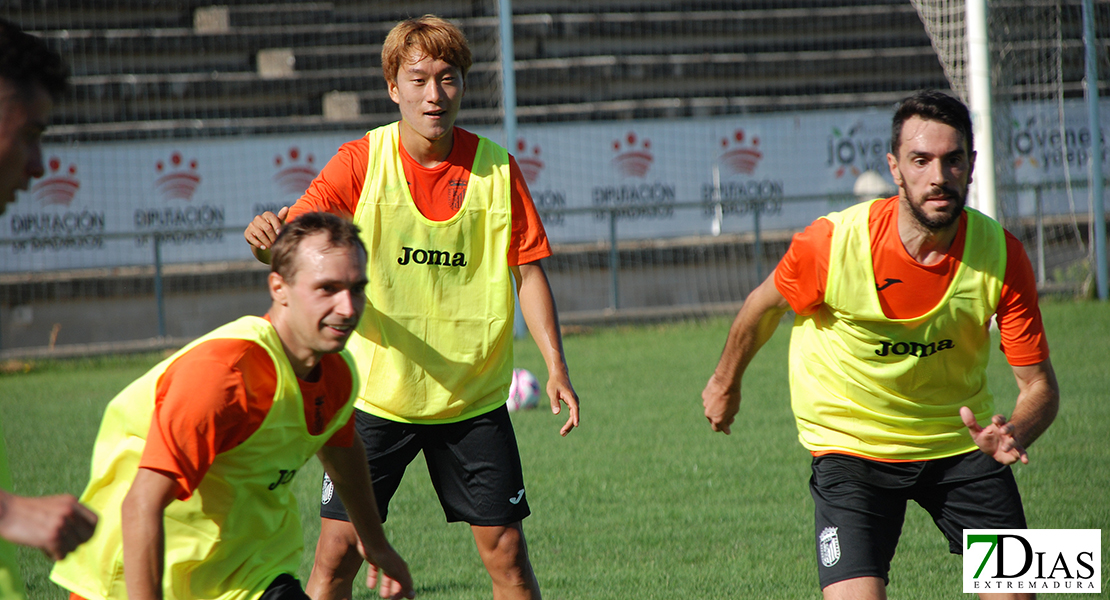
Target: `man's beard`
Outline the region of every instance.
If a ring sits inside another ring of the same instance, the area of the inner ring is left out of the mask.
[[[966,191],[962,193],[955,189],[946,187],[930,190],[926,197],[945,195],[952,199],[956,203],[955,208],[951,213],[940,213],[930,218],[924,211],[914,197],[908,198],[912,214],[917,222],[930,231],[938,231],[946,229],[957,222],[966,205]]]

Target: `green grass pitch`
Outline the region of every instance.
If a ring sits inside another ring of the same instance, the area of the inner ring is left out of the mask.
[[[595,330],[568,336],[565,342],[572,378],[583,404],[582,427],[563,440],[557,433],[564,419],[542,408],[514,415],[533,515],[524,522],[530,553],[547,599],[754,598],[819,598],[812,545],[812,503],[808,495],[809,457],[797,442],[787,392],[786,351],[789,327],[785,322],[747,371],[742,409],[729,437],[711,433],[701,411],[700,392],[718,357],[730,320]],[[1102,528],[1104,550],[1110,530],[1110,466],[1108,372],[1110,357],[1110,304],[1047,302],[1043,310],[1062,393],[1061,411],[1053,427],[1030,449],[1031,464],[1015,468],[1032,528]],[[28,373],[0,375],[0,411],[17,494],[80,493],[87,477],[89,455],[104,403],[158,359],[147,356],[41,364]],[[413,570],[419,598],[431,599],[489,598],[489,583],[465,524],[446,525],[420,459],[416,460],[392,504],[386,530]],[[922,509],[910,509],[887,591],[893,600],[960,597],[961,564]],[[306,579],[318,525],[319,464],[312,460],[294,482],[301,499],[307,549],[300,576]],[[31,598],[49,600],[67,597],[45,578],[50,562],[37,552],[22,550],[20,560]],[[1000,412],[1011,411],[1017,388],[1001,354],[996,349],[989,369]],[[518,343],[516,364],[545,377],[542,359],[529,339]],[[355,598],[378,597],[363,588]]]

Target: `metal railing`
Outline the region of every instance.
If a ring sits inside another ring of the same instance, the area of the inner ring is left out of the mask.
[[[631,206],[600,205],[570,208],[540,208],[543,219],[590,215],[597,224],[606,221],[607,231],[591,243],[556,244],[554,260],[567,253],[588,254],[590,267],[595,272],[593,292],[602,293],[596,288],[602,274],[607,275],[607,311],[614,312],[637,307],[624,296],[622,277],[633,277],[633,269],[622,269],[622,254],[626,261],[637,252],[645,253],[661,245],[688,250],[716,246],[743,247],[749,259],[707,269],[700,277],[710,279],[728,271],[746,271],[744,281],[730,283],[728,290],[711,292],[711,299],[702,303],[739,301],[762,280],[781,256],[792,234],[829,210],[796,215],[797,227],[766,229],[767,219],[788,213],[804,202],[824,202],[823,206],[835,210],[857,201],[851,196],[814,195],[738,201],[704,201],[642,203]],[[1081,257],[1090,256],[1084,241],[1084,225],[1090,223],[1086,215],[1069,214],[1055,220],[1044,213],[1043,198],[1048,191],[1065,187],[1065,183],[1019,186],[1034,196],[1034,214],[1009,220],[1010,228],[1032,233],[1031,255],[1039,286],[1048,283],[1050,237],[1045,232],[1062,221],[1068,231],[1069,255]],[[151,263],[137,268],[143,272],[138,276],[152,279],[157,318],[157,336],[167,338],[169,318],[166,305],[166,242],[184,234],[183,230],[95,234],[104,240],[143,238],[151,244]],[[641,239],[621,239],[621,222],[645,213],[676,214],[685,211],[699,211],[706,224],[703,230],[669,238]],[[88,279],[117,277],[119,268],[71,271],[64,275],[53,273],[25,273],[0,275],[0,289],[67,277]],[[671,262],[675,268],[658,276],[671,279],[654,285],[661,286],[694,286],[702,283],[681,280],[683,267],[699,267],[691,263]],[[190,229],[184,233],[204,233],[239,236],[245,226]],[[251,259],[233,266],[243,272],[265,269]],[[204,264],[183,265],[173,260],[175,273],[188,270],[203,271]],[[27,238],[17,239],[0,239],[0,248],[27,243]],[[647,268],[637,270],[635,277],[649,277],[643,273],[661,265],[647,264]],[[720,233],[720,224],[727,221],[733,233]],[[775,242],[774,256],[767,255],[769,238]],[[1071,189],[1083,189],[1085,182],[1072,181]],[[8,293],[0,300],[12,305],[13,294]],[[736,220],[748,220],[741,227]],[[682,256],[691,256],[697,253],[687,252]],[[0,338],[0,349],[6,346]]]

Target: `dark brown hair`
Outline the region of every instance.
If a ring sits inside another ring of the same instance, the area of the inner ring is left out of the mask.
[[[0,78],[9,82],[25,93],[29,93],[35,84],[39,84],[55,100],[60,99],[67,87],[68,71],[60,56],[48,47],[42,39],[24,32],[12,22],[0,18]]]
[[[306,238],[321,233],[327,235],[328,243],[333,247],[346,247],[359,249],[364,257],[367,253],[364,245],[359,236],[360,229],[351,222],[329,213],[315,212],[305,214],[290,222],[285,224],[271,248],[271,271],[281,276],[284,280],[292,282],[296,272],[297,262],[295,258],[300,245]]]
[[[901,102],[894,115],[892,126],[891,151],[897,158],[900,147],[902,129],[905,122],[914,116],[946,124],[957,130],[966,142],[969,156],[974,150],[972,121],[968,109],[960,100],[935,90],[922,90]]]

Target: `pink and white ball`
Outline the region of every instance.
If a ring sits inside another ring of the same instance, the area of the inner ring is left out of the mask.
[[[506,404],[509,412],[515,412],[521,410],[532,409],[539,405],[541,391],[540,384],[534,375],[526,369],[514,369],[508,400]]]

